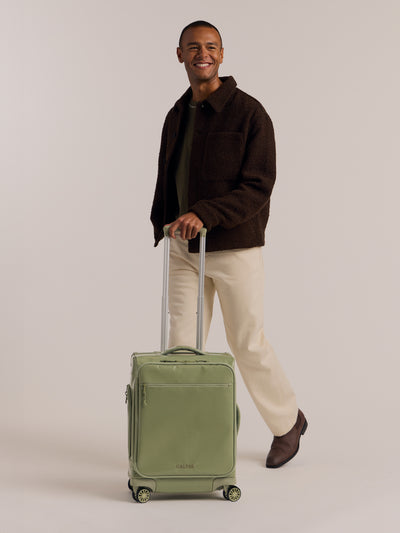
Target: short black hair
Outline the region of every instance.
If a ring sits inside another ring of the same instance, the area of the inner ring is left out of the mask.
[[[222,46],[222,38],[220,33],[218,29],[212,24],[206,21],[202,20],[198,20],[191,23],[184,27],[180,35],[179,40],[179,47],[181,47],[183,34],[185,33],[185,31],[191,28],[198,27],[207,27],[216,30],[220,38],[221,42],[221,48]]]

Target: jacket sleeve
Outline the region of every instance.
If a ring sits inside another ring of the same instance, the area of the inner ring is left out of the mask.
[[[262,106],[258,106],[251,119],[248,136],[247,135],[245,150],[240,172],[239,183],[237,187],[224,196],[201,200],[192,205],[189,210],[195,213],[203,222],[209,231],[214,227],[220,226],[226,229],[231,229],[255,216],[269,201],[276,178],[276,164],[274,132],[272,122],[270,118]]]
[[[155,247],[162,238],[162,231],[164,223],[164,187],[165,175],[164,177],[165,169],[166,150],[167,138],[167,119],[166,119],[163,126],[161,138],[161,143],[158,160],[158,173],[151,211],[150,218],[154,229]]]

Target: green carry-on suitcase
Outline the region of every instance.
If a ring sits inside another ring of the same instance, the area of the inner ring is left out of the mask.
[[[151,493],[211,492],[221,489],[225,498],[230,501],[237,501],[242,493],[235,484],[236,440],[239,423],[239,411],[236,404],[235,387],[234,358],[229,354],[202,352],[202,329],[205,247],[205,230],[201,231],[200,250],[196,348],[183,346],[166,349],[167,339],[167,312],[169,265],[169,238],[165,229],[165,236],[161,345],[161,352],[135,353],[131,356],[131,379],[126,390],[128,412],[129,487],[135,500],[143,504],[149,500]]]

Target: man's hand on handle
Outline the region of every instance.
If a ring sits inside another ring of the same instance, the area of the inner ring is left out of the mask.
[[[196,214],[192,212],[188,212],[180,217],[170,224],[169,230],[169,234],[172,238],[176,239],[175,231],[180,230],[180,237],[185,240],[189,240],[195,238],[200,230],[204,225],[200,218]]]

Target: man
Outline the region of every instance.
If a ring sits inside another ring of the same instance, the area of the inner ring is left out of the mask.
[[[207,229],[207,243],[204,302],[204,338],[209,332],[215,291],[219,298],[228,342],[244,381],[260,413],[275,436],[266,461],[267,468],[280,467],[294,457],[298,450],[300,437],[307,429],[307,421],[297,406],[295,396],[272,349],[263,334],[263,291],[264,275],[261,249],[269,213],[270,197],[275,179],[275,147],[273,127],[270,118],[260,103],[237,88],[233,77],[219,77],[218,72],[224,53],[220,33],[211,23],[196,20],[182,30],[177,51],[178,61],[184,64],[191,86],[169,112],[163,127],[158,169],[158,175],[151,215],[155,237],[155,246],[162,238],[164,225],[170,222],[171,250],[169,305],[170,317],[170,345],[194,345],[196,333],[197,266],[198,232],[204,225]]]

